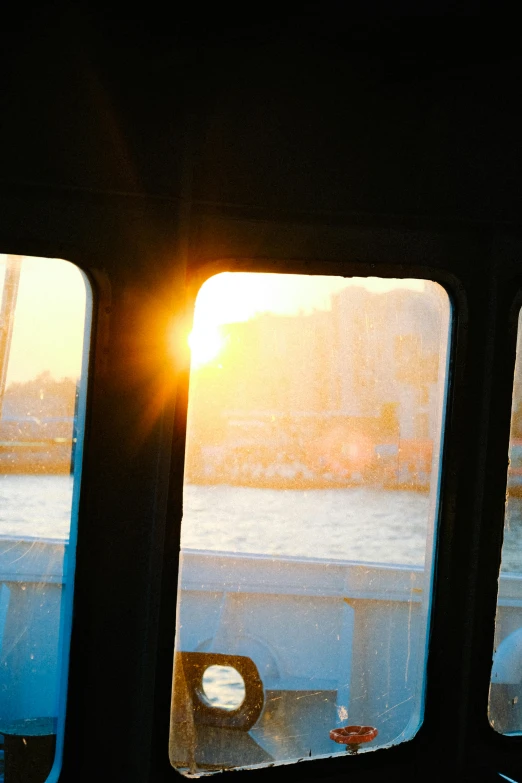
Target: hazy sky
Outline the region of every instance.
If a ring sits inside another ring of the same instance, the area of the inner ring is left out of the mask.
[[[218,355],[223,345],[223,338],[219,330],[223,324],[247,320],[257,313],[268,312],[279,314],[294,314],[330,309],[332,294],[348,287],[362,286],[373,292],[383,293],[399,288],[407,288],[419,291],[424,290],[424,282],[420,280],[404,280],[376,278],[351,278],[319,276],[242,273],[227,273],[217,274],[206,281],[200,289],[196,301],[193,330],[189,339],[193,369],[204,365]]]
[[[72,264],[62,260],[23,257],[12,342],[7,375],[7,385],[14,381],[25,381],[48,369],[55,378],[69,377],[76,378],[80,375],[83,341],[86,300],[86,286],[82,273]],[[2,292],[7,257],[0,255],[0,284]]]
[[[28,380],[47,370],[56,378],[79,376],[81,365],[86,302],[86,283],[82,274],[73,264],[63,260],[24,257],[22,267],[11,350],[6,383]],[[373,291],[383,292],[401,287],[423,290],[424,282],[416,280],[386,280],[379,278],[353,278],[243,273],[222,273],[211,278],[202,286],[196,302],[195,327],[206,332],[224,323],[245,320],[260,312],[291,314],[329,308],[331,294],[349,286],[362,285]],[[6,256],[0,255],[0,284],[3,290]],[[200,342],[208,341],[213,336],[201,334]]]
[[[373,277],[363,278],[352,278],[300,275],[261,274],[251,273],[230,273],[226,272],[213,276],[203,284],[199,292],[196,303],[196,320],[204,320],[209,326],[238,321],[246,320],[258,312],[269,312],[285,314],[311,311],[315,309],[329,309],[332,294],[351,286],[362,286],[372,291],[383,293],[398,288],[408,288],[420,291],[424,290],[424,282],[420,280],[412,280],[386,279]]]

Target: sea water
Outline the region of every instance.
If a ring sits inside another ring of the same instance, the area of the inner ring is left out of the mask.
[[[220,485],[185,485],[181,548],[283,556],[294,556],[422,566],[424,562],[427,532],[432,523],[429,496],[423,493],[365,488],[347,488],[310,490],[266,489]],[[73,478],[68,475],[31,475],[0,475],[0,536],[68,540],[70,531]],[[522,573],[522,498],[509,497],[507,509],[502,571]]]

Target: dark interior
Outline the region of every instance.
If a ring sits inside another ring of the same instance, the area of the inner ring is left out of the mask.
[[[270,781],[275,775],[321,781],[502,780],[500,773],[519,782],[522,775],[522,738],[500,736],[488,725],[487,708],[503,524],[517,316],[522,300],[521,40],[518,22],[459,4],[352,5],[325,2],[295,8],[251,6],[241,9],[175,4],[161,12],[146,4],[136,12],[87,3],[20,5],[5,14],[1,77],[0,249],[6,253],[62,257],[79,265],[89,275],[94,290],[94,318],[80,516],[63,783],[98,780],[158,783],[179,777],[167,760],[188,376],[186,353],[180,349],[175,371],[165,369],[163,329],[174,315],[181,323],[199,282],[218,269],[426,277],[447,287],[455,312],[442,481],[442,497],[424,724],[412,742],[359,757],[319,760],[293,766],[225,774],[235,780]]]

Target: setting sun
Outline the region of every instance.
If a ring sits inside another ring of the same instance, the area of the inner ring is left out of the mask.
[[[224,344],[224,339],[218,327],[213,324],[196,326],[188,336],[188,343],[190,347],[193,367],[198,367],[209,362],[217,357]]]
[[[201,286],[196,300],[194,321],[195,329],[207,330],[220,324],[250,320],[260,313],[267,312],[288,315],[330,309],[333,295],[347,287],[362,287],[374,293],[384,293],[397,289],[424,290],[424,281],[411,279],[387,279],[375,277],[333,277],[304,275],[264,273],[224,272],[210,278]]]
[[[385,293],[398,288],[424,291],[424,280],[414,280],[384,279],[375,277],[363,278],[352,278],[262,273],[224,272],[209,278],[202,286],[196,298],[193,329],[187,339],[191,350],[191,362],[193,369],[201,367],[217,358],[224,348],[225,340],[222,330],[223,325],[247,321],[263,313],[295,316],[320,310],[327,311],[332,307],[332,296],[348,287],[362,287],[373,293]]]

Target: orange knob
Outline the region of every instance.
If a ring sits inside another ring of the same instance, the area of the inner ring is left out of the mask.
[[[348,752],[355,754],[357,753],[361,744],[372,741],[378,734],[378,730],[370,726],[353,725],[340,728],[332,729],[329,734],[330,739],[340,744],[345,744]]]

